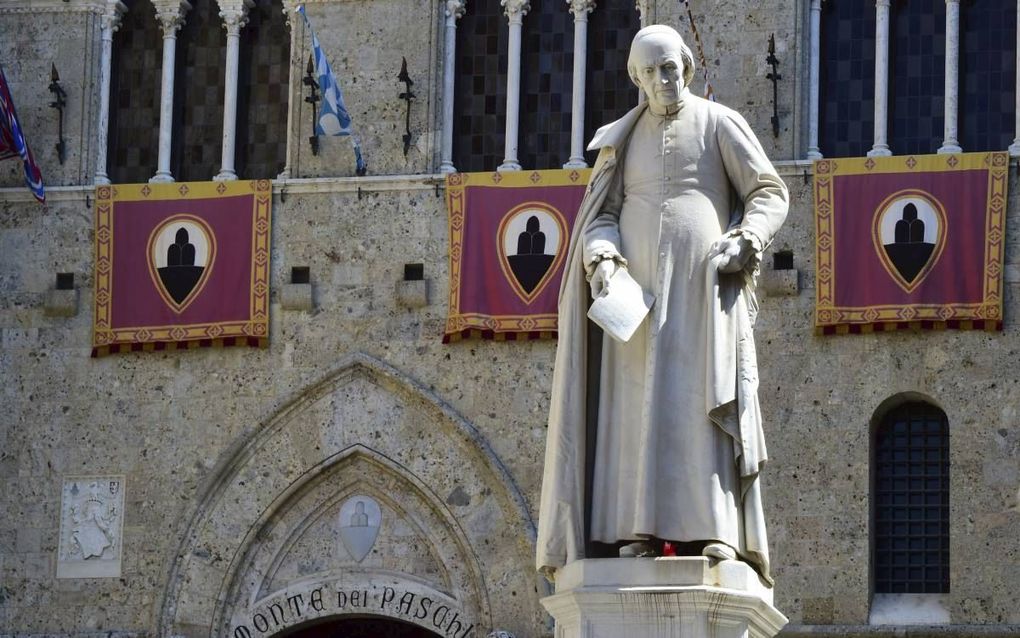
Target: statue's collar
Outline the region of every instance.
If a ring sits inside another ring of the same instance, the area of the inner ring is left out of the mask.
[[[625,143],[638,119],[649,108],[646,101],[639,104],[619,119],[598,129],[589,144],[586,150],[597,150],[609,146],[619,148]],[[681,111],[685,103],[690,96],[689,89],[685,88],[681,94],[680,109]]]

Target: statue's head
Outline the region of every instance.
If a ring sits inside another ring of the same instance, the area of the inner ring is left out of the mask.
[[[680,100],[682,90],[692,81],[695,67],[692,53],[678,32],[666,25],[652,25],[639,30],[632,43],[628,60],[628,71],[632,81],[642,89],[651,105],[660,109],[671,110]]]

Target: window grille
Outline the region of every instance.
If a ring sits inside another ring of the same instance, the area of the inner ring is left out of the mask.
[[[949,565],[949,433],[946,415],[939,409],[922,401],[898,406],[885,415],[874,437],[873,547],[874,593],[948,593],[950,584]]]

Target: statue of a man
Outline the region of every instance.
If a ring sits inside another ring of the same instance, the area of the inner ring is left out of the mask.
[[[546,574],[585,556],[587,540],[621,547],[619,555],[644,555],[665,540],[679,546],[682,553],[748,561],[771,583],[759,478],[766,456],[757,391],[758,382],[752,328],[757,308],[752,287],[760,256],[786,218],[789,193],[744,119],[731,109],[692,95],[687,88],[694,74],[694,58],[678,33],[665,25],[653,25],[639,31],[631,46],[627,70],[647,99],[620,119],[599,129],[588,148],[600,150],[572,235],[559,300],[559,342],[555,366],[539,520],[537,565]],[[601,365],[588,365],[588,291],[597,298],[624,268],[655,300],[650,312],[627,343],[603,335]],[[590,518],[586,525],[586,454],[589,422],[596,435],[591,475]],[[597,388],[598,402],[587,399]]]

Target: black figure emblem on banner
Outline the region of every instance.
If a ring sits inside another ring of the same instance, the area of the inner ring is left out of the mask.
[[[941,255],[946,239],[946,215],[941,203],[928,193],[916,190],[898,192],[886,199],[876,212],[873,230],[873,235],[879,256],[885,268],[901,288],[908,292],[913,291],[931,270]]]
[[[530,303],[544,288],[562,261],[562,248],[566,239],[566,223],[561,213],[547,204],[531,202],[517,207],[510,211],[501,222],[497,241],[504,273],[516,292],[525,302]]]
[[[212,269],[216,245],[212,231],[202,219],[189,215],[175,215],[156,227],[150,238],[147,254],[153,281],[164,300],[176,312],[182,312],[201,291]]]

